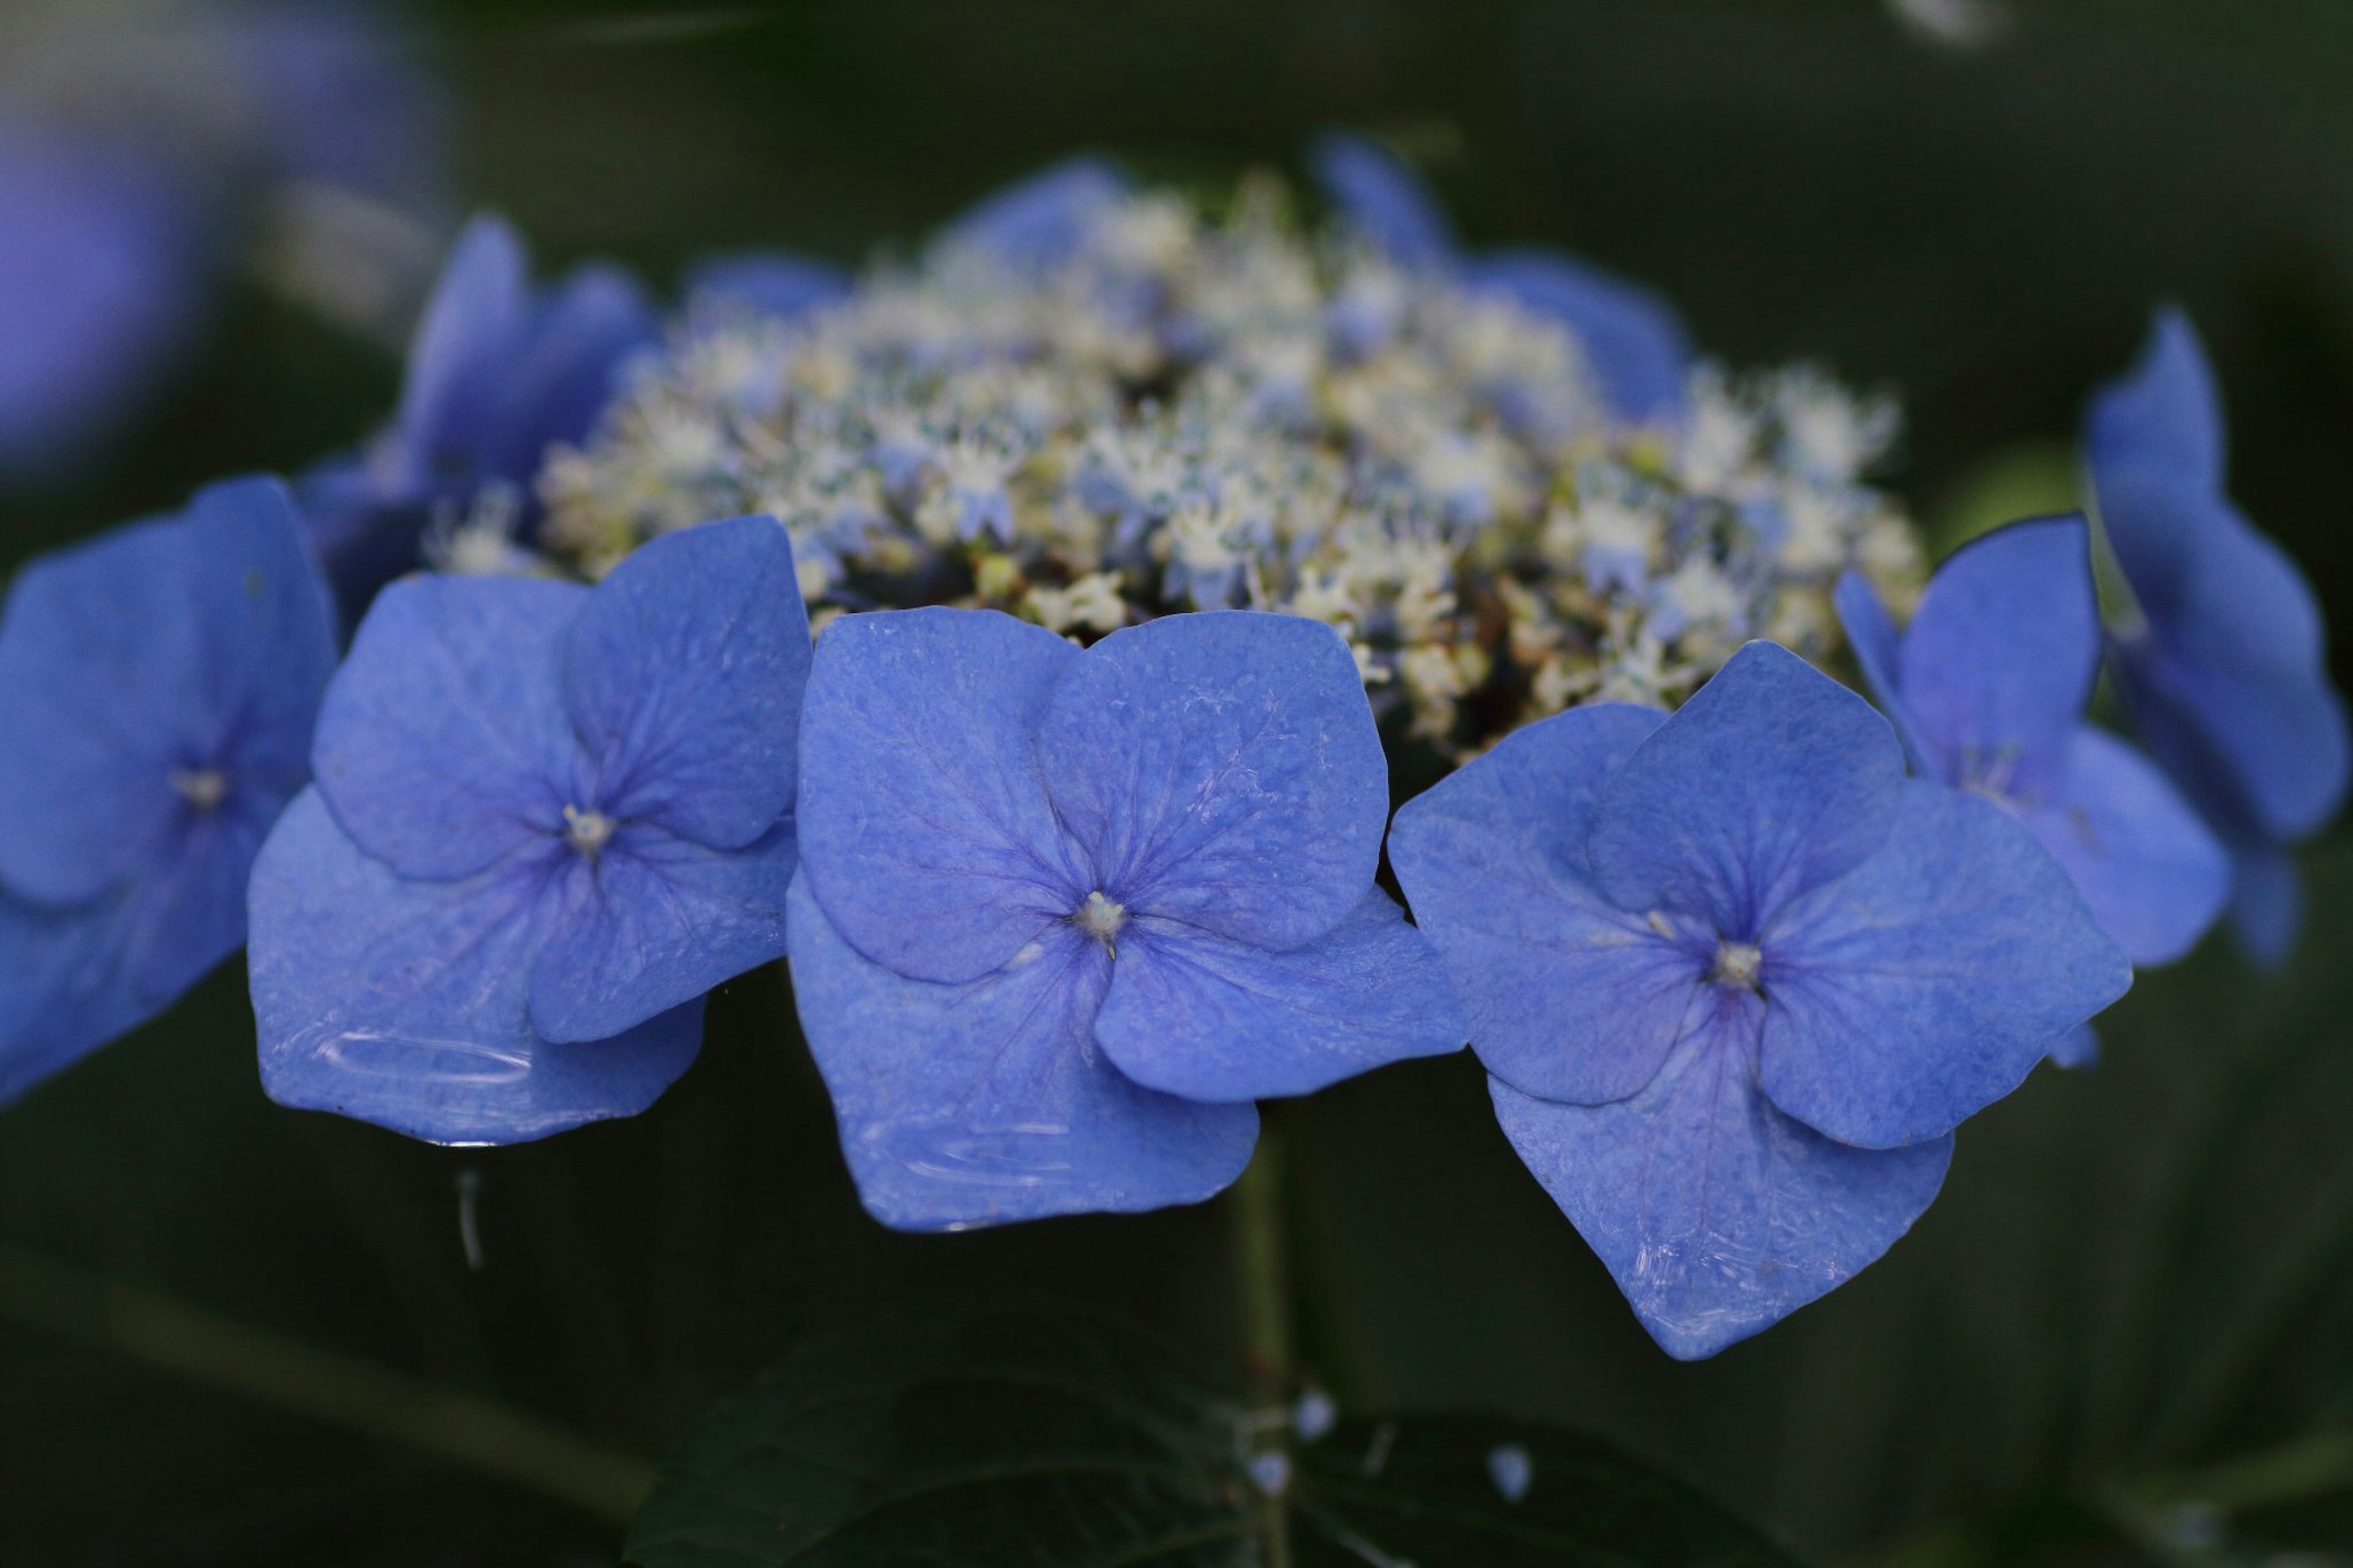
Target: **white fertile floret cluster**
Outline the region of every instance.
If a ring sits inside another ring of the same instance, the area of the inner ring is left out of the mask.
[[[1894,413],[1806,367],[1736,376],[1702,366],[1673,426],[1630,425],[1609,416],[1577,339],[1558,321],[1299,224],[1279,182],[1254,176],[1216,212],[1164,191],[1106,202],[1065,258],[1047,266],[950,236],[912,263],[881,263],[842,301],[789,321],[715,300],[689,310],[662,362],[636,381],[585,448],[555,453],[543,478],[543,545],[564,568],[594,577],[647,538],[723,516],[771,512],[788,527],[814,614],[934,603],[998,607],[1082,640],[1170,611],[1227,607],[1279,610],[1329,622],[1349,640],[1377,705],[1451,755],[1465,756],[1527,721],[1588,699],[1674,704],[1746,639],[1764,635],[1818,658],[1836,636],[1828,592],[1841,570],[1855,565],[1901,604],[1915,585],[1920,562],[1912,530],[1888,498],[1861,480],[1894,436]]]

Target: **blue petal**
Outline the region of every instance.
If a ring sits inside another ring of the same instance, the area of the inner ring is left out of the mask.
[[[1082,156],[1060,163],[997,192],[975,205],[944,228],[942,237],[949,243],[972,247],[989,252],[1009,267],[1049,269],[1069,259],[1084,241],[1094,220],[1125,195],[1129,184],[1114,165],[1100,158]]]
[[[845,616],[828,626],[816,649],[803,716],[798,826],[807,882],[845,939],[860,952],[905,976],[944,983],[974,980],[998,968],[1049,925],[1073,913],[1091,890],[1050,801],[1031,737],[1060,679],[1082,656],[1060,637],[998,613],[934,608]]]
[[[496,418],[469,445],[481,479],[498,478],[527,488],[536,479],[552,445],[579,443],[593,432],[634,358],[659,346],[659,317],[641,286],[624,270],[606,264],[578,268],[533,308],[512,362],[487,368],[497,400]]]
[[[151,400],[158,373],[187,342],[201,302],[205,240],[186,195],[165,171],[0,116],[0,477],[46,477],[82,458]]]
[[[464,877],[562,828],[564,806],[587,803],[565,796],[560,783],[586,773],[579,747],[565,715],[558,674],[565,637],[591,592],[574,584],[531,579],[419,577],[395,584],[377,598],[321,712],[313,757],[319,785],[342,826],[365,851],[406,877]]]
[[[2159,593],[2143,589],[2146,574],[2131,578],[2150,625],[2118,648],[2121,682],[2135,721],[2153,752],[2210,813],[2247,821],[2267,837],[2293,839],[2313,832],[2333,816],[2345,796],[2349,769],[2345,705],[2328,681],[2318,605],[2293,563],[2223,500],[2151,487],[2132,474],[2103,485],[2103,515],[2122,558],[2128,531],[2165,537],[2185,557]]]
[[[1950,1159],[1949,1137],[1887,1152],[1856,1149],[1828,1140],[1778,1110],[1754,1086],[1753,1005],[1725,994],[1726,1016],[1717,1026],[1694,1031],[1646,1089],[1631,1099],[1596,1107],[1564,1105],[1525,1096],[1497,1079],[1491,1086],[1499,1121],[1515,1150],[1608,1268],[1645,1328],[1667,1353],[1686,1361],[1713,1355],[1834,1289],[1883,1254],[1935,1199]]]
[[[1905,702],[1932,758],[1932,776],[1955,786],[1984,785],[2004,794],[2045,795],[2060,774],[2095,678],[2102,647],[2086,524],[2078,515],[2016,522],[1969,542],[1940,566],[1926,591],[1903,642],[1900,668]]]
[[[1900,681],[1902,640],[1875,587],[1859,573],[1850,569],[1841,574],[1833,594],[1834,605],[1842,627],[1872,699],[1894,729],[1915,771],[1927,776],[1937,776],[1933,755],[1904,696]]]
[[[2147,626],[2127,637],[2121,662],[2142,738],[2202,809],[2233,831],[2242,820],[2264,837],[2297,838],[2324,824],[2344,801],[2349,769],[2346,710],[2328,682],[2319,605],[2292,561],[2245,520],[2222,494],[2224,451],[2220,395],[2186,318],[2162,312],[2139,364],[2095,397],[2087,420],[2087,446],[2103,527]]]
[[[565,634],[563,671],[565,701],[575,732],[596,762],[599,806],[611,816],[659,824],[673,833],[720,850],[746,845],[766,833],[795,801],[800,711],[811,658],[807,615],[797,584],[788,534],[773,518],[755,516],[702,525],[656,539],[633,552],[592,593]]]
[[[2051,793],[2021,817],[2066,870],[2097,921],[2137,966],[2168,963],[2186,954],[2222,910],[2231,885],[2231,863],[2222,847],[2152,763],[2131,747],[2089,726],[2078,726]]]
[[[699,999],[613,1038],[578,1045],[554,1045],[533,1031],[528,1003],[533,965],[562,910],[544,892],[549,862],[527,850],[469,879],[430,882],[407,879],[364,854],[340,828],[315,790],[290,807],[253,868],[249,959],[264,1089],[288,1107],[335,1111],[431,1142],[471,1144],[529,1142],[590,1121],[641,1112],[693,1061],[702,1036]]]
[[[453,248],[412,338],[401,402],[395,420],[396,471],[386,478],[401,491],[424,492],[497,424],[500,380],[521,348],[531,306],[527,259],[521,239],[503,219],[485,214],[472,219]]]
[[[1307,1093],[1396,1060],[1459,1050],[1467,1037],[1461,1013],[1435,951],[1388,895],[1376,888],[1332,932],[1297,948],[1275,952],[1235,942],[1193,928],[1148,920],[1131,922],[1119,935],[1111,988],[1093,1027],[1095,1037],[1116,1068],[1145,1087],[1205,1102],[1237,1102]]]
[[[784,252],[748,252],[704,258],[689,269],[683,284],[691,312],[700,314],[713,309],[740,309],[785,320],[794,319],[848,296],[854,285],[849,271],[829,262]]]
[[[1181,920],[1244,942],[1287,948],[1324,935],[1356,907],[1374,880],[1388,810],[1388,768],[1360,676],[1345,641],[1326,624],[1268,612],[1178,614],[1110,634],[1072,664],[1060,682],[1039,731],[1037,754],[1059,816],[1088,854],[1094,888],[1135,913]]]
[[[1714,956],[1697,960],[1614,904],[1594,885],[1585,849],[1594,803],[1605,781],[1663,721],[1663,714],[1630,705],[1602,704],[1574,709],[1522,729],[1399,809],[1390,835],[1390,859],[1419,924],[1444,959],[1471,1024],[1472,1045],[1490,1071],[1526,1093],[1581,1103],[1599,1103],[1630,1095],[1652,1079],[1679,1035],[1695,987]]]
[[[2229,914],[2232,931],[2247,958],[2259,969],[2274,973],[2284,965],[2295,947],[2302,922],[2303,903],[2301,879],[2294,857],[2281,847],[2259,843],[2242,843],[2232,846],[2232,875]]]
[[[2149,467],[2167,472],[2175,482],[2219,493],[2227,470],[2225,420],[2219,389],[2194,329],[2180,309],[2168,306],[2157,311],[2139,359],[2125,375],[2104,386],[2092,402],[2087,423],[2088,454],[2096,472],[2122,467]]]
[[[792,826],[787,820],[751,845],[722,851],[634,824],[622,829],[594,863],[574,855],[560,875],[564,912],[538,961],[530,987],[532,1025],[542,1037],[555,1042],[594,1041],[618,1034],[786,953],[786,894],[798,865]]]
[[[162,1010],[179,989],[164,990],[162,968],[143,962],[163,930],[162,909],[137,883],[92,905],[64,911],[39,910],[0,896],[0,1106],[7,1105],[49,1077]],[[242,941],[242,907],[232,921],[230,940],[201,967],[206,969]],[[190,932],[171,932],[185,943]]]
[[[792,888],[789,920],[795,993],[805,1034],[833,1099],[845,1155],[868,1211],[899,1230],[954,1230],[1071,1212],[1135,1212],[1206,1199],[1230,1184],[1249,1161],[1258,1117],[1251,1105],[1203,1105],[1138,1088],[1104,1059],[1090,1030],[1110,976],[1103,949],[1067,927],[1049,932],[1013,964],[965,984],[944,985],[907,980],[863,959],[835,930],[803,877]]]
[[[1599,885],[1620,908],[1632,911],[1670,910],[1706,918],[1726,940],[1747,942],[1787,901],[1852,870],[1881,848],[1896,816],[1904,772],[1903,752],[1887,725],[1864,701],[1777,644],[1752,642],[1743,647],[1710,681],[1637,749],[1604,786],[1595,810],[1589,849]]]
[[[1334,131],[1318,137],[1310,149],[1310,161],[1315,178],[1345,223],[1357,230],[1398,265],[1409,268],[1436,268],[1451,264],[1456,248],[1450,221],[1417,176],[1394,154],[1362,136]]]
[[[217,771],[228,790],[214,811],[269,820],[304,781],[311,725],[335,660],[333,624],[325,589],[286,493],[275,481],[252,479],[205,489],[184,514],[128,526],[26,566],[12,585],[0,631],[0,879],[19,895],[45,904],[80,903],[101,896],[128,877],[165,864],[201,812],[173,781]]]
[[[1674,309],[1654,291],[1572,258],[1542,251],[1504,251],[1472,258],[1462,263],[1462,280],[1472,290],[1501,293],[1532,313],[1557,321],[1575,335],[1613,414],[1629,423],[1672,425],[1683,418],[1694,353]]]
[[[2021,1081],[2059,1037],[2120,997],[2131,984],[2128,960],[2097,925],[2060,867],[2023,827],[1989,801],[1916,779],[1903,785],[1902,809],[1881,852],[1851,873],[1789,903],[1764,932],[1761,984],[1767,1000],[1759,1083],[1777,1106],[1830,1137],[1865,1148],[1888,1148],[1936,1139]]]

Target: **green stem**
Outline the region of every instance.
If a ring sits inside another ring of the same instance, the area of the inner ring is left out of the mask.
[[[1293,1346],[1283,1218],[1283,1144],[1277,1126],[1271,1121],[1263,1125],[1256,1152],[1230,1194],[1233,1269],[1246,1397],[1254,1411],[1279,1405],[1290,1395],[1293,1364]],[[1259,1509],[1263,1568],[1290,1568],[1292,1561],[1286,1506],[1280,1493],[1261,1491]],[[1251,1431],[1252,1452],[1286,1452],[1289,1446],[1287,1426],[1273,1425]]]
[[[389,1440],[498,1478],[616,1524],[628,1521],[652,1488],[653,1467],[639,1458],[602,1449],[567,1432],[479,1396],[442,1389],[409,1376],[240,1324],[163,1294],[123,1285],[10,1247],[0,1247],[0,1313],[48,1331],[120,1353],[167,1372],[339,1427]]]

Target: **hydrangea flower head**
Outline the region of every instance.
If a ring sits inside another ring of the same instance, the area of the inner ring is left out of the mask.
[[[1829,652],[1831,584],[1849,566],[1900,596],[1911,587],[1916,551],[1896,508],[1861,479],[1894,428],[1891,417],[1810,370],[1734,376],[1672,364],[1679,426],[1618,407],[1605,324],[1485,286],[1479,259],[1408,268],[1351,229],[1304,230],[1274,175],[1247,175],[1230,203],[1202,205],[1082,159],[988,198],[904,262],[879,262],[847,296],[815,309],[693,310],[657,366],[631,383],[590,439],[553,458],[542,478],[543,566],[593,577],[645,539],[733,511],[768,510],[787,524],[813,611],[938,605],[994,608],[1082,638],[1178,611],[1250,607],[1323,620],[1347,638],[1377,711],[1405,709],[1415,738],[1466,756],[1518,724],[1596,695],[1668,702],[1683,696],[1747,637],[1769,634],[1803,652]]]
[[[1591,704],[1522,730],[1399,811],[1389,852],[1409,901],[1454,976],[1506,1135],[1611,1272],[1645,1327],[1672,1355],[1704,1357],[1763,1329],[1873,1261],[1935,1198],[1959,1121],[2019,1084],[2055,1040],[2126,990],[2130,966],[2032,836],[1991,802],[1905,775],[1902,747],[1869,705],[1784,649],[1751,643],[1672,717],[1623,704]]]
[[[2226,444],[2220,394],[2193,328],[2179,310],[2159,311],[2139,363],[2092,400],[2085,441],[2101,522],[2135,604],[2114,633],[2114,670],[2138,733],[2230,848],[2235,863],[2232,920],[2249,952],[2268,963],[2284,957],[2299,924],[2297,880],[2284,847],[2319,829],[2344,803],[2349,772],[2345,704],[2327,679],[2322,616],[2310,588],[2289,558],[2242,514],[2224,493]]]
[[[305,781],[314,718],[337,658],[332,603],[287,492],[274,479],[224,482],[199,493],[185,512],[132,524],[27,565],[15,578],[0,621],[0,1103],[162,1008],[246,940],[246,876],[265,834]]]
[[[1395,154],[1360,136],[1333,132],[1318,138],[1310,153],[1318,181],[1348,224],[1402,268],[1454,273],[1472,292],[1503,297],[1533,314],[1566,324],[1584,346],[1610,405],[1619,416],[1635,424],[1676,424],[1684,416],[1694,354],[1672,307],[1650,290],[1571,257],[1529,247],[1464,256],[1447,217],[1428,190]]]
[[[832,623],[818,644],[805,723],[800,813],[804,860],[790,918],[794,980],[806,1034],[834,1098],[845,1152],[869,1211],[899,1229],[944,1229],[1086,1210],[1138,1210],[1207,1198],[1239,1174],[1256,1139],[1255,1099],[1304,1093],[1392,1059],[1459,1048],[1460,1015],[1434,953],[1373,880],[1387,813],[1387,766],[1352,658],[1328,627],[1293,617],[1243,613],[1175,616],[1112,634],[1089,650],[994,612],[934,609],[854,616]]]
[[[595,588],[531,578],[415,577],[392,585],[372,609],[322,710],[313,759],[318,782],[290,808],[253,869],[250,963],[265,1088],[283,1104],[339,1111],[435,1142],[508,1143],[642,1110],[690,1064],[699,1045],[702,996],[712,985],[782,954],[785,895],[793,873],[797,730],[810,648],[786,536],[772,519],[744,518],[689,531],[643,549]]]
[[[356,609],[386,580],[416,566],[435,529],[443,534],[473,521],[477,506],[488,506],[494,526],[528,531],[537,517],[533,482],[551,445],[581,439],[615,394],[622,367],[659,341],[653,309],[636,281],[615,267],[586,265],[545,291],[532,287],[522,242],[503,220],[484,215],[469,225],[452,251],[415,333],[399,406],[391,424],[361,453],[330,462],[302,480],[301,495],[331,570]]]
[[[1847,636],[1882,710],[1892,720],[1919,775],[1995,800],[2017,816],[2063,866],[2101,924],[2137,964],[2166,963],[2183,955],[2220,914],[2230,887],[2229,859],[2192,811],[2142,753],[2082,721],[2103,651],[2086,522],[2078,515],[2016,522],[1964,546],[1933,577],[1905,633],[1899,637],[1874,588],[1852,573],[1840,585],[1837,602]]]

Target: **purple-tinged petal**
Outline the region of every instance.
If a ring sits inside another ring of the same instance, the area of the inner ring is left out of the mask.
[[[395,472],[382,477],[402,492],[423,492],[448,469],[470,459],[485,430],[496,428],[501,379],[522,347],[531,306],[527,256],[520,238],[503,219],[485,213],[470,221],[449,255],[412,339],[401,401],[396,418]]]
[[[1581,707],[1525,727],[1399,809],[1390,835],[1390,859],[1419,922],[1446,963],[1471,1026],[1472,1047],[1490,1071],[1525,1093],[1583,1104],[1623,1099],[1650,1081],[1682,1033],[1685,1014],[1714,953],[1698,958],[1609,900],[1594,884],[1585,848],[1594,804],[1604,782],[1666,718],[1652,710],[1617,704]]]
[[[168,858],[193,821],[210,809],[269,820],[304,782],[310,730],[335,660],[332,610],[285,490],[273,479],[225,482],[200,492],[185,514],[133,524],[29,564],[16,577],[0,624],[0,880],[24,898],[50,905],[86,902]]]
[[[2228,913],[2232,931],[2250,962],[2262,970],[2274,973],[2284,966],[2293,952],[2302,926],[2302,880],[2293,855],[2282,847],[2259,843],[2242,843],[2232,846],[2232,879]]]
[[[1684,413],[1694,353],[1674,310],[1656,292],[1570,257],[1533,250],[1497,252],[1467,259],[1461,268],[1463,283],[1472,290],[1503,295],[1531,313],[1558,321],[1574,334],[1613,415],[1631,424],[1679,424]]]
[[[2096,1028],[2087,1022],[2063,1035],[2049,1051],[2050,1059],[2058,1067],[2071,1070],[2087,1070],[2097,1066],[2100,1058],[2100,1047]]]
[[[838,933],[803,877],[792,888],[789,925],[795,992],[805,1035],[833,1098],[844,1153],[869,1213],[897,1230],[948,1230],[1077,1212],[1133,1212],[1203,1200],[1231,1184],[1248,1162],[1258,1127],[1252,1105],[1203,1105],[1137,1087],[1104,1058],[1091,1032],[1112,963],[1101,946],[1067,927],[1047,932],[1000,972],[952,986],[908,980],[865,960]]]
[[[1395,154],[1362,136],[1333,131],[1317,137],[1309,153],[1314,177],[1343,219],[1400,266],[1418,268],[1447,267],[1454,258],[1455,244],[1451,223],[1421,182]]]
[[[564,638],[591,592],[575,584],[531,579],[418,577],[394,584],[376,599],[322,709],[312,759],[319,787],[341,824],[364,851],[406,877],[441,879],[468,876],[563,828],[565,805],[589,806],[563,787],[588,771],[564,710],[559,674]]]
[[[2020,812],[2021,818],[2066,870],[2098,923],[2137,965],[2166,964],[2186,954],[2221,912],[2231,887],[2231,865],[2223,847],[2152,763],[2132,748],[2090,726],[2077,726],[2048,794]]]
[[[1176,614],[1112,633],[1072,664],[1057,687],[1038,736],[1037,755],[1058,814],[1091,858],[1092,885],[1133,912],[1187,921],[1238,941],[1271,947],[1291,947],[1324,934],[1357,906],[1374,879],[1388,809],[1387,766],[1362,681],[1345,641],[1324,623],[1265,612]]]
[[[1874,585],[1852,568],[1841,574],[1832,596],[1841,626],[1871,697],[1895,731],[1914,770],[1926,776],[1937,776],[1933,755],[1905,698],[1900,679],[1903,642]]]
[[[2049,793],[2061,772],[2096,676],[2102,646],[2086,522],[2073,514],[2014,523],[1968,542],[1937,569],[1904,637],[1900,658],[1903,698],[1933,761],[1931,775],[1948,784],[2034,796]]]
[[[1777,1110],[1755,1087],[1755,1000],[1722,991],[1720,1021],[1690,1036],[1647,1087],[1631,1099],[1593,1107],[1559,1104],[1523,1095],[1498,1079],[1490,1084],[1499,1120],[1514,1149],[1608,1268],[1646,1330],[1669,1354],[1686,1361],[1713,1355],[1836,1288],[1883,1254],[1935,1199],[1951,1155],[1949,1137],[1883,1152],[1833,1142]]]
[[[1082,903],[1091,889],[1051,805],[1032,737],[1061,678],[1082,656],[1059,637],[997,612],[934,608],[845,616],[829,625],[816,647],[803,714],[798,827],[806,879],[845,940],[867,957],[913,979],[960,983],[988,974]]]
[[[493,1144],[530,1142],[589,1121],[642,1112],[693,1060],[702,1038],[699,998],[614,1037],[585,1044],[552,1044],[532,1029],[529,1000],[533,969],[562,907],[545,893],[552,860],[527,849],[468,879],[426,882],[405,878],[364,853],[343,832],[315,790],[297,798],[254,865],[248,952],[264,1089],[288,1107],[334,1111],[438,1143]]]
[[[1272,952],[1187,927],[1147,920],[1131,922],[1119,933],[1110,990],[1094,1025],[1094,1037],[1114,1067],[1142,1086],[1201,1102],[1222,1103],[1304,1094],[1393,1061],[1457,1050],[1469,1032],[1438,955],[1388,894],[1376,889],[1333,931],[1296,948]]]
[[[785,320],[796,319],[848,296],[854,285],[850,273],[835,264],[788,253],[763,251],[711,257],[694,264],[683,282],[691,314],[739,310]]]
[[[1669,910],[1706,918],[1725,940],[1746,942],[1787,902],[1852,870],[1881,849],[1896,815],[1904,773],[1903,751],[1888,726],[1867,703],[1777,644],[1751,642],[1640,746],[1602,786],[1588,845],[1598,884],[1619,908],[1632,911]]]
[[[768,832],[796,799],[799,718],[811,658],[807,614],[797,584],[788,534],[773,518],[755,516],[706,524],[660,537],[634,551],[587,596],[564,637],[563,691],[571,723],[597,767],[597,807],[617,818],[649,821],[716,850],[745,846]]]
[[[1889,1148],[1935,1140],[2019,1084],[2062,1035],[2118,999],[2131,984],[2129,961],[2099,927],[2063,869],[2023,826],[1989,801],[1917,779],[1903,784],[1902,808],[1882,850],[1856,869],[1789,902],[1763,931],[1760,984],[1767,1001],[1758,1082],[1778,1107],[1831,1138],[1865,1148]]]
[[[531,984],[531,1022],[541,1037],[554,1042],[593,1041],[618,1034],[786,953],[786,897],[797,864],[792,824],[784,821],[750,845],[722,851],[649,827],[626,826],[594,862],[575,854],[560,873],[563,912],[536,963]]]
[[[944,227],[942,237],[950,244],[971,247],[989,253],[1008,266],[1026,268],[1051,268],[1069,259],[1083,243],[1093,222],[1125,195],[1129,183],[1113,164],[1096,157],[1082,156],[1064,161],[990,195]]]
[[[2093,400],[2087,422],[2088,455],[2096,472],[2129,467],[2164,470],[2175,482],[2214,493],[2221,490],[2226,472],[2226,430],[2220,391],[2194,329],[2179,308],[2167,306],[2156,313],[2139,358],[2126,374],[2104,386]]]

